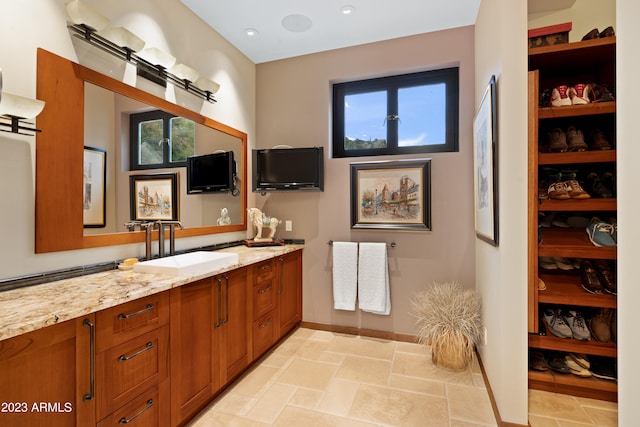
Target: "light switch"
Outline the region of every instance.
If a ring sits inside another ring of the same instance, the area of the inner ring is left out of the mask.
[[[286,220],[285,223],[285,231],[292,231],[292,221],[290,220]]]

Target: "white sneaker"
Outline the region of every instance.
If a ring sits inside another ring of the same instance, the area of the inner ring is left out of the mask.
[[[581,313],[576,311],[571,310],[564,312],[564,319],[571,329],[573,338],[579,340],[586,341],[590,340],[591,334]]]
[[[569,96],[569,89],[567,85],[562,85],[553,89],[551,94],[550,105],[554,107],[561,106],[565,106],[572,105],[572,102]]]
[[[578,84],[568,89],[569,95],[570,100],[573,105],[582,105],[590,103],[591,87],[588,85],[582,84]]]
[[[546,322],[551,333],[556,336],[562,338],[572,338],[573,333],[570,327],[565,320],[561,313],[561,310],[557,309],[548,309],[544,311],[543,316]]]
[[[574,268],[572,262],[567,259],[568,258],[560,257],[552,257],[553,260],[556,264],[559,269],[564,270],[573,270]]]

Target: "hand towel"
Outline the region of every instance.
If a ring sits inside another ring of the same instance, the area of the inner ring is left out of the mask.
[[[354,242],[333,242],[333,285],[334,309],[343,310],[355,311],[355,306],[357,287],[357,272],[358,244]]]
[[[358,296],[359,306],[362,311],[389,316],[391,308],[388,270],[387,263],[387,249],[385,243],[359,243],[358,274]]]

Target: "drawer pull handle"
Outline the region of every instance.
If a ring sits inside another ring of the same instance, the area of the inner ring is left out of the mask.
[[[263,271],[264,270],[270,269],[272,267],[271,263],[269,263],[264,265],[263,265],[259,267],[259,270]]]
[[[120,361],[127,361],[153,348],[154,346],[152,342],[148,342],[144,348],[128,356],[124,355],[122,355],[117,359]]]
[[[270,318],[264,323],[259,325],[259,329],[260,327],[261,329],[267,327],[271,322],[272,324],[272,318]]]
[[[272,288],[272,287],[270,284],[267,288],[263,289],[259,289],[258,292],[260,294],[264,294],[266,292],[271,290]]]
[[[146,304],[148,305],[144,308],[136,312],[130,313],[128,314],[122,313],[118,315],[118,319],[122,320],[131,318],[152,310],[154,309],[154,305],[152,304]]]
[[[154,399],[150,399],[146,402],[146,406],[139,411],[130,418],[126,418],[124,417],[119,420],[119,424],[126,424],[131,422],[148,410],[155,404],[153,400]]]
[[[83,396],[83,401],[89,401],[94,399],[95,393],[95,324],[88,319],[83,319],[83,326],[89,327],[90,339],[90,391]]]

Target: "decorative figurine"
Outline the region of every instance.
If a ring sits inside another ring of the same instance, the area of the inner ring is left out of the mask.
[[[228,213],[228,212],[227,208],[223,208],[222,207],[220,216],[217,220],[217,225],[228,225],[231,223],[231,219]]]
[[[253,224],[257,231],[253,240],[257,242],[268,242],[272,241],[277,227],[281,222],[281,221],[274,217],[270,217],[264,214],[260,209],[256,208],[247,208],[248,217],[248,221]],[[263,227],[270,229],[269,235],[266,237],[262,237],[262,231]]]

